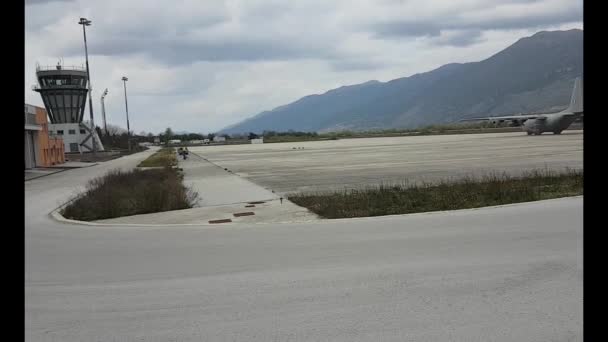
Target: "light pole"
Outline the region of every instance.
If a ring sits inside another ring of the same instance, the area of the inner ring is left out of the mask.
[[[108,91],[107,87],[101,97],[102,114],[104,129],[106,136],[108,135],[107,126],[106,120],[105,109],[104,99],[108,92]]]
[[[91,26],[91,21],[85,18],[80,18],[79,24],[83,26],[83,30],[85,50],[86,65],[88,88],[89,86],[89,106],[91,125],[91,132],[93,151],[93,157],[95,157],[97,148],[94,133],[95,133],[95,129],[93,116],[92,99],[92,88],[90,79],[90,75],[88,57],[88,53],[86,37],[86,26]]]
[[[129,151],[131,150],[130,135],[129,119],[128,112],[127,94],[126,87],[126,81],[128,81],[128,78],[123,76],[122,78],[124,87],[125,99],[126,116],[127,120],[127,129],[128,143],[128,147]]]

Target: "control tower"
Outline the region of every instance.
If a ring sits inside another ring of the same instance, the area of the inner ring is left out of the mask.
[[[50,121],[49,128],[49,134],[60,135],[64,140],[66,152],[92,152],[92,143],[91,138],[95,139],[98,151],[103,151],[104,149],[99,137],[96,132],[91,130],[83,121],[85,106],[88,93],[87,74],[85,67],[64,67],[59,63],[54,67],[42,67],[38,65],[36,69],[38,84],[32,87],[33,90],[40,93]]]

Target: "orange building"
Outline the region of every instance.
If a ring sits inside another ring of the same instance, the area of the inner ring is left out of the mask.
[[[53,165],[60,164],[65,162],[64,147],[64,143],[62,137],[52,136],[49,135],[47,115],[46,109],[39,107],[25,104],[26,126],[26,168],[37,167],[49,167]]]

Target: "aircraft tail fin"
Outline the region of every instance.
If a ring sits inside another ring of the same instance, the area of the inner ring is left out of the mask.
[[[574,113],[578,113],[583,112],[583,91],[582,86],[581,77],[576,77],[572,95],[570,104],[568,108],[567,107],[567,111]]]

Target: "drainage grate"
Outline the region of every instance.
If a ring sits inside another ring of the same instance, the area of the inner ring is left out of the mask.
[[[243,212],[239,213],[236,213],[232,214],[236,217],[247,216],[255,215],[255,213],[253,212]]]
[[[230,219],[221,219],[217,220],[213,220],[207,221],[212,224],[221,223],[229,223],[233,221]]]

